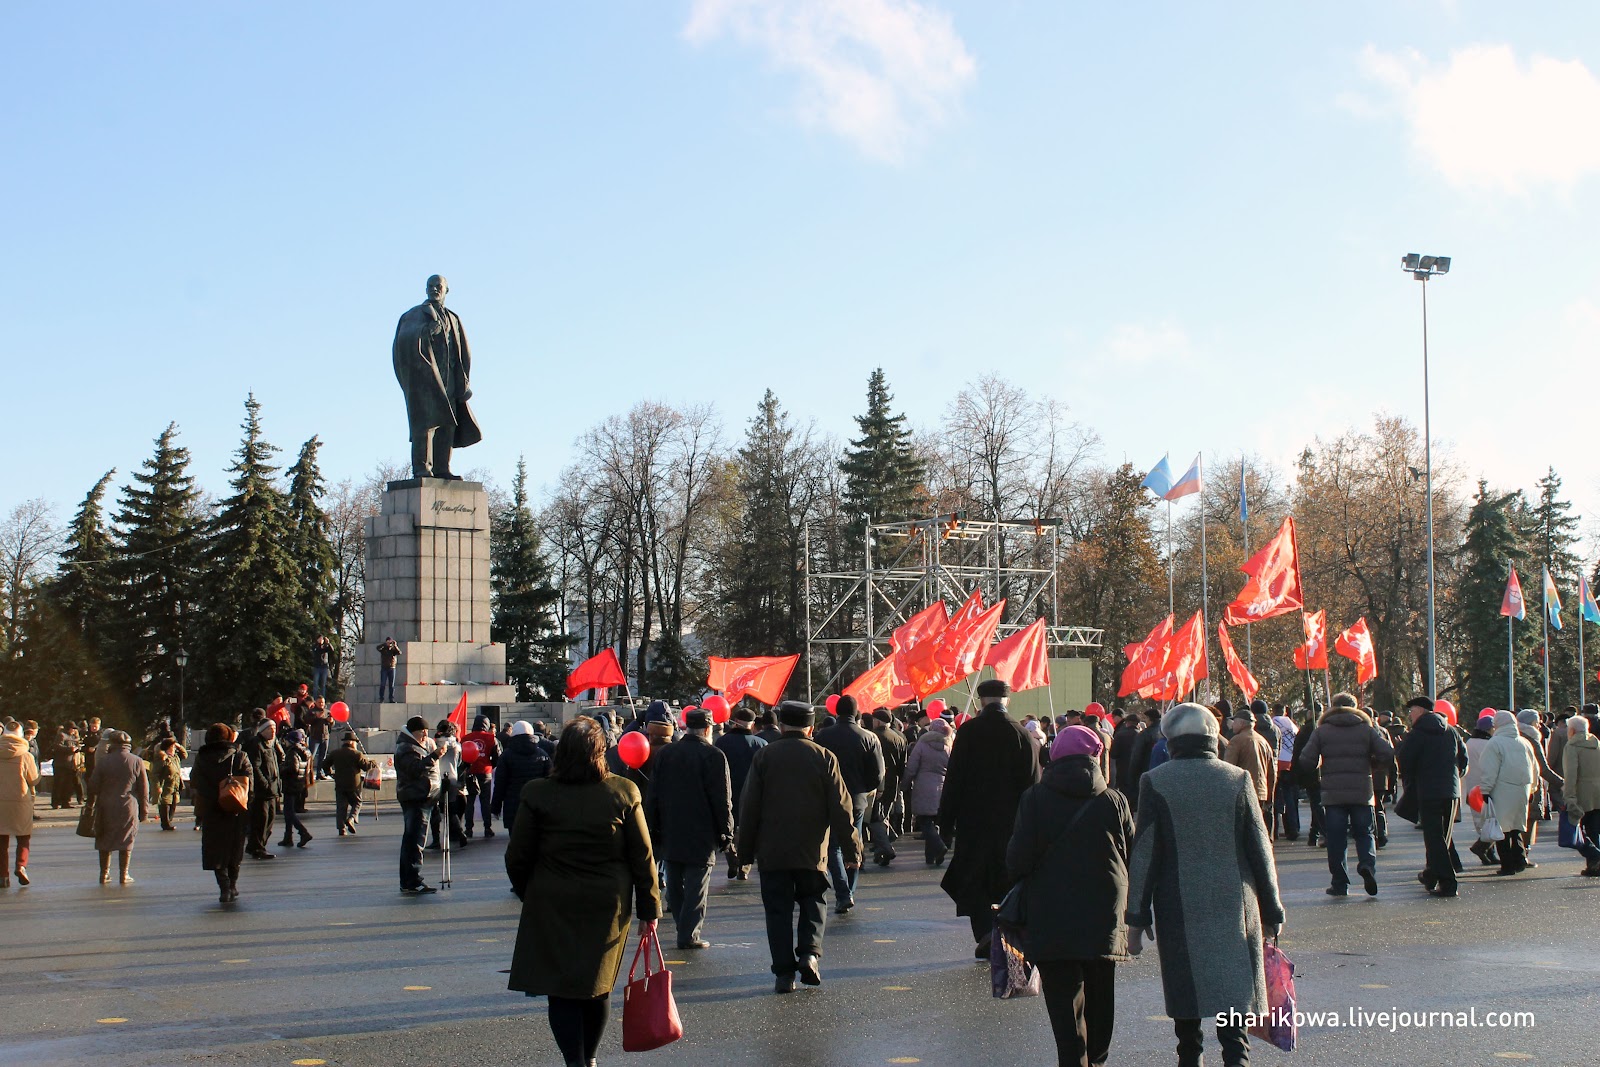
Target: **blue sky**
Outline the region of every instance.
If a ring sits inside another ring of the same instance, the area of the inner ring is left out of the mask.
[[[12,50],[0,73],[8,382],[23,457],[0,483],[0,509],[37,495],[56,500],[64,516],[105,468],[135,469],[166,422],[178,421],[203,485],[221,491],[247,390],[262,400],[268,435],[288,452],[317,432],[330,476],[357,475],[406,454],[404,415],[387,354],[395,320],[438,270],[474,344],[476,406],[487,440],[461,458],[507,481],[521,452],[536,483],[552,481],[583,428],[642,399],[716,402],[733,435],[767,387],[826,432],[848,434],[870,367],[881,364],[911,419],[932,426],[959,384],[989,370],[1060,399],[1102,437],[1107,460],[1256,453],[1285,465],[1310,436],[1366,424],[1377,409],[1421,418],[1419,288],[1397,268],[1405,251],[1453,255],[1454,271],[1431,289],[1435,431],[1464,475],[1527,488],[1553,462],[1587,515],[1600,519],[1600,485],[1586,408],[1600,385],[1600,267],[1586,243],[1600,230],[1600,9],[1591,3],[1072,4],[1002,0],[640,0],[582,4],[23,4],[7,11]]]

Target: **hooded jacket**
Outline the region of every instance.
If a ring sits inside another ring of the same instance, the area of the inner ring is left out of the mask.
[[[1582,739],[1570,738],[1563,748],[1564,795],[1568,811],[1579,819],[1589,812],[1600,810],[1600,739],[1586,734]]]
[[[1320,767],[1322,805],[1371,805],[1373,801],[1373,770],[1387,764],[1394,756],[1393,746],[1367,715],[1358,709],[1334,708],[1324,714],[1299,757],[1299,763],[1308,768]]]
[[[1466,745],[1440,714],[1430,712],[1420,716],[1405,737],[1398,754],[1399,772],[1408,790],[1416,790],[1417,801],[1443,801],[1461,797],[1461,778],[1469,765]]]
[[[26,739],[19,735],[5,734],[0,736],[0,835],[13,836],[32,835],[34,791],[40,777],[39,769],[29,750]]]
[[[440,750],[429,751],[410,733],[402,731],[398,736],[394,756],[396,775],[395,797],[400,803],[423,804],[439,792],[441,780],[439,765]]]
[[[937,816],[943,791],[950,751],[950,732],[947,726],[943,724],[939,727],[930,727],[921,734],[911,748],[906,767],[906,784],[911,792],[911,811],[914,816]]]

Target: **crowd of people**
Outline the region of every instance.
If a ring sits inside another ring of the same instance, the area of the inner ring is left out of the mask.
[[[1004,682],[980,683],[976,715],[947,718],[916,705],[862,715],[848,696],[823,709],[791,700],[759,713],[737,705],[724,725],[700,707],[677,714],[662,701],[592,710],[565,725],[556,743],[543,723],[478,721],[460,738],[453,722],[411,719],[395,741],[395,795],[402,813],[399,889],[410,896],[435,892],[422,878],[424,851],[464,848],[502,822],[509,887],[523,902],[509,987],[550,1000],[550,1028],[568,1064],[593,1064],[633,916],[651,933],[669,916],[678,949],[701,952],[713,872],[744,881],[757,868],[776,994],[821,984],[827,902],[838,917],[857,907],[862,864],[894,865],[901,841],[921,839],[922,858],[969,927],[976,959],[996,952],[998,920],[1036,966],[1062,1064],[1105,1063],[1115,1024],[1114,966],[1155,941],[1180,1064],[1200,1063],[1203,1020],[1227,1013],[1265,1014],[1264,948],[1287,919],[1277,885],[1275,851],[1301,840],[1303,800],[1307,845],[1325,850],[1333,898],[1350,893],[1349,846],[1362,889],[1375,896],[1390,812],[1420,827],[1426,862],[1415,878],[1434,897],[1458,896],[1464,864],[1454,839],[1471,826],[1469,852],[1504,877],[1529,870],[1540,825],[1559,819],[1561,844],[1580,853],[1583,876],[1600,877],[1600,707],[1551,714],[1486,710],[1470,729],[1456,726],[1424,696],[1411,700],[1401,717],[1364,708],[1346,692],[1300,715],[1261,702],[1014,718]],[[352,730],[334,738],[324,702],[305,692],[255,711],[243,725],[213,724],[194,755],[188,784],[205,868],[215,874],[222,904],[236,902],[241,862],[312,842],[300,813],[317,778],[332,778],[338,834],[356,835],[364,796],[380,770]],[[91,720],[58,732],[52,808],[86,804],[79,832],[94,839],[102,882],[128,883],[137,828],[154,808],[164,831],[174,830],[188,752],[166,724],[157,724],[138,755],[129,735]],[[33,792],[40,778],[36,724],[7,721],[0,739],[0,883],[27,885]],[[1246,1031],[1218,1020],[1216,1038],[1226,1065],[1248,1062]],[[1026,907],[1029,900],[1074,900],[1074,908]]]

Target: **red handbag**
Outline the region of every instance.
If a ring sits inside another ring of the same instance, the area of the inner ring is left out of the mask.
[[[671,973],[667,970],[657,934],[652,932],[641,935],[624,992],[622,1049],[628,1052],[650,1051],[680,1039],[683,1035],[682,1023],[672,994]],[[645,966],[643,977],[635,977],[642,958]],[[657,970],[651,971],[651,954],[652,950]]]

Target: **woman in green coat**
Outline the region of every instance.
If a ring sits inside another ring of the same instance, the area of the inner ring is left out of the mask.
[[[641,920],[641,936],[654,931],[661,909],[655,864],[638,788],[624,778],[608,774],[605,767],[606,735],[596,721],[581,716],[565,726],[555,752],[550,777],[529,782],[522,792],[505,858],[512,889],[523,902],[508,986],[527,995],[549,997],[549,1025],[568,1067],[592,1065],[610,1013],[610,994],[619,974],[628,937],[631,911]]]

